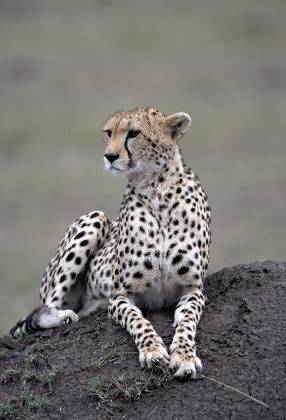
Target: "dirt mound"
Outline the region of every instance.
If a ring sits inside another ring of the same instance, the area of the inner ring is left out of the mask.
[[[5,336],[0,342],[0,418],[85,419],[121,418],[128,419],[224,419],[241,420],[286,419],[286,403],[285,346],[286,264],[267,261],[224,269],[206,279],[205,291],[209,299],[198,331],[197,346],[204,365],[203,377],[195,381],[180,382],[172,378],[167,370],[151,372],[140,370],[136,348],[127,333],[107,319],[105,312],[98,313],[77,324],[28,337],[19,343]],[[147,315],[166,343],[170,345],[172,337],[172,310],[159,313]],[[259,400],[269,407],[264,406],[233,390],[214,382],[211,378],[223,382]]]

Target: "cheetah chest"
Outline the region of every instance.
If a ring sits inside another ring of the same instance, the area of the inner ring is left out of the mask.
[[[152,210],[142,206],[140,202],[135,203],[126,217],[121,219],[120,228],[119,252],[118,265],[115,271],[115,289],[122,289],[133,295],[138,306],[150,310],[176,304],[185,286],[189,284],[195,271],[201,266],[193,262],[198,256],[197,245],[193,239],[194,235],[192,227],[195,217],[185,206],[178,205],[171,209],[158,201],[154,201]],[[158,209],[153,210],[155,205]],[[196,235],[196,242],[199,235]]]

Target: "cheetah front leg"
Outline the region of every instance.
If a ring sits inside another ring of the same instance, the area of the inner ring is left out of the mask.
[[[175,334],[170,349],[171,356],[170,359],[170,368],[175,371],[175,377],[183,377],[189,375],[193,378],[196,378],[197,372],[202,371],[202,364],[196,353],[196,346],[195,339],[197,327],[202,314],[205,302],[204,296],[201,290],[196,287],[192,287],[189,292],[183,295],[175,311],[175,320],[174,325],[176,328]]]
[[[120,295],[110,298],[108,309],[109,316],[118,324],[127,329],[127,330],[132,337],[139,351],[139,359],[141,366],[150,368],[155,364],[162,361],[165,365],[169,363],[169,354],[160,336],[156,332],[150,322],[144,318],[140,309],[136,306],[125,296]]]

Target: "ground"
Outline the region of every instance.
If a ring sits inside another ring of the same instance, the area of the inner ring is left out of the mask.
[[[204,376],[195,381],[180,381],[173,379],[166,369],[151,372],[140,369],[136,347],[126,332],[108,320],[103,311],[76,324],[28,337],[21,341],[14,341],[4,336],[0,342],[0,418],[83,419],[113,418],[118,419],[220,419],[243,420],[286,419],[285,376],[285,352],[286,340],[283,328],[286,320],[285,310],[286,302],[286,264],[267,261],[223,269],[207,278],[205,290],[209,300],[198,331],[197,347],[204,365]],[[166,343],[170,344],[172,337],[172,310],[159,313],[147,315]],[[269,407],[264,406],[231,389],[214,382],[210,378],[218,380],[259,400]]]
[[[41,274],[52,257],[67,226],[79,216],[97,209],[105,212],[110,219],[117,217],[126,181],[103,170],[104,145],[101,130],[108,118],[117,111],[142,106],[155,106],[167,114],[183,111],[191,114],[193,122],[190,132],[181,142],[184,160],[198,175],[207,192],[212,210],[212,242],[210,272],[232,265],[270,258],[274,260],[285,260],[286,168],[286,57],[285,50],[286,28],[286,1],[280,0],[202,0],[163,1],[159,0],[53,0],[0,0],[0,189],[1,193],[0,242],[0,335],[6,334],[9,327],[37,305]]]

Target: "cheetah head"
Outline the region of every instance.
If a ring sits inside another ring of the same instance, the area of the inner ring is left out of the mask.
[[[187,132],[191,125],[191,118],[188,114],[181,112],[168,116],[166,116],[154,108],[138,108],[133,111],[116,113],[106,124],[103,130],[107,144],[104,156],[104,161],[106,168],[116,174],[128,174],[136,172],[139,173],[159,171],[167,165],[173,159],[178,148],[177,141]]]

